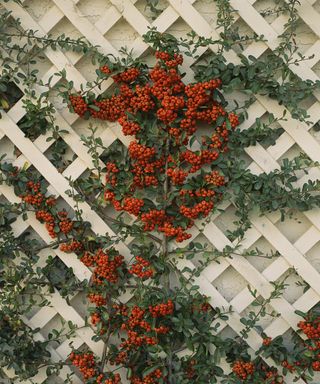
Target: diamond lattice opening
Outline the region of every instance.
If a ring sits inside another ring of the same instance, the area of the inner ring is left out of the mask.
[[[66,170],[66,169],[72,162],[76,160],[77,156],[62,138],[58,138],[60,139],[54,141],[52,145],[46,150],[45,155],[55,167],[59,171],[57,172],[61,173]]]
[[[254,329],[260,334],[261,334],[263,330],[267,328],[273,322],[276,317],[277,319],[277,313],[272,306],[273,305],[266,305],[265,308],[265,316],[257,316],[257,320],[256,320]],[[256,299],[252,297],[252,303],[247,306],[245,310],[243,310],[240,314],[240,316],[246,318],[247,320],[250,316],[254,317],[258,314],[261,307],[261,306],[257,305],[253,305],[253,303]],[[262,297],[258,295],[257,299],[260,302],[264,301]],[[242,330],[244,330],[246,326],[243,326]],[[251,313],[252,315],[249,314]]]
[[[300,298],[309,288],[309,287],[308,283],[303,280],[297,273],[292,273],[286,280],[286,284],[288,284],[283,293],[283,298],[291,304],[295,304],[293,303]]]
[[[259,0],[254,2],[254,7],[263,18],[270,24],[272,24],[278,17],[282,15],[285,9],[284,6],[284,1],[277,1],[276,5],[271,2],[268,0]]]
[[[183,17],[179,17],[168,29],[166,32],[173,35],[177,38],[185,38],[186,34],[187,34],[192,31],[192,28],[181,18]]]
[[[115,49],[119,50],[124,47],[127,47],[129,51],[133,43],[139,36],[138,32],[123,18],[122,16],[104,36],[112,45]]]
[[[238,218],[235,213],[236,213],[236,209],[233,205],[229,205],[214,221],[214,224],[230,239],[234,238],[231,232],[237,229],[237,225],[235,223],[237,222]]]
[[[89,0],[91,1],[84,0],[80,0],[77,4],[77,9],[81,12],[82,16],[86,17],[92,24],[96,23],[107,10],[112,6],[112,2],[109,0]]]
[[[318,241],[305,255],[307,259],[314,268],[319,272],[320,272],[320,241]]]
[[[54,6],[54,2],[51,0],[27,0],[23,2],[23,4],[26,8],[28,12],[34,19],[34,20],[39,21],[45,14],[49,12],[50,9]]]
[[[302,53],[306,53],[309,48],[319,39],[316,35],[308,25],[301,19],[298,20],[297,26],[295,30],[295,39],[300,52]]]
[[[50,32],[51,33],[53,38],[57,38],[59,36],[63,34],[66,36],[70,37],[72,39],[77,39],[81,37],[82,37],[82,35],[77,29],[69,20],[65,15],[54,27]],[[63,53],[71,62],[75,62],[76,60],[79,56],[79,54],[71,51],[64,51]]]
[[[56,257],[49,257],[46,262],[46,266],[43,270],[44,275],[46,276],[50,284],[52,290],[57,289],[63,298],[69,291],[71,286],[74,288],[74,293],[79,285],[79,282],[73,272],[72,268],[67,267],[60,258]]]
[[[217,17],[218,11],[216,3],[211,1],[212,0],[197,0],[193,5],[193,6],[201,15],[207,22],[211,26],[215,26],[216,24]]]
[[[275,225],[281,232],[290,242],[294,243],[298,239],[310,228],[311,224],[304,214],[295,210],[290,210],[287,217],[285,221],[280,221]]]
[[[4,110],[9,111],[24,95],[23,91],[13,82],[11,81],[6,84],[3,83],[1,84],[3,89],[0,93],[0,105]]]
[[[247,286],[247,281],[230,265],[219,277],[215,279],[212,283],[215,287],[226,300],[230,302],[231,300]]]
[[[257,256],[246,256],[247,260],[260,272],[264,271],[268,267],[280,256],[271,257],[276,254],[276,250],[265,238],[261,236],[258,240],[253,243],[250,247],[246,248],[246,252],[250,253],[250,251],[254,251]]]
[[[138,0],[135,4],[135,6],[140,12],[150,23],[153,21],[162,14],[164,10],[168,8],[169,4],[168,1],[164,0],[160,0],[156,2],[152,2],[152,1],[148,2],[144,0]]]

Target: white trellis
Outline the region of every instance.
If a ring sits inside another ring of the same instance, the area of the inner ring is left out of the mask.
[[[320,211],[316,209],[297,216],[299,220],[289,220],[284,224],[280,222],[280,215],[276,213],[261,217],[253,216],[251,229],[247,232],[243,248],[257,247],[278,250],[281,256],[273,260],[245,259],[235,255],[232,259],[223,259],[220,264],[211,264],[203,272],[197,283],[203,292],[209,296],[214,306],[233,307],[234,311],[227,322],[221,324],[221,333],[239,333],[242,328],[240,317],[250,309],[253,298],[246,285],[254,287],[262,297],[268,298],[272,289],[270,282],[278,279],[290,268],[295,267],[296,274],[291,280],[291,289],[281,298],[272,301],[271,306],[281,315],[277,318],[266,320],[263,326],[269,336],[274,337],[296,327],[299,317],[293,312],[297,309],[306,311],[320,301]],[[58,34],[63,32],[73,37],[84,36],[93,44],[101,46],[102,52],[117,55],[119,47],[126,45],[138,56],[144,55],[149,47],[141,38],[151,25],[161,31],[180,36],[192,30],[202,36],[217,38],[216,7],[214,0],[164,0],[159,3],[166,9],[153,21],[145,8],[144,0],[24,0],[24,9],[11,1],[4,3],[4,7],[20,19],[23,27],[39,31],[40,36],[47,33]],[[62,106],[59,100],[53,100],[57,108],[56,121],[60,128],[69,131],[63,138],[75,155],[75,160],[60,174],[45,155],[52,143],[46,141],[46,134],[31,142],[16,125],[25,113],[21,99],[0,121],[0,150],[11,154],[14,143],[21,153],[14,161],[16,165],[31,164],[46,178],[50,185],[50,191],[73,208],[73,200],[65,193],[69,187],[66,177],[77,178],[92,166],[91,158],[80,139],[80,134],[84,132],[87,124]],[[320,161],[320,135],[310,126],[289,118],[280,122],[284,132],[273,145],[267,148],[257,145],[246,149],[249,167],[253,173],[268,172],[279,167],[279,161],[285,157],[291,157],[304,150],[312,160]],[[263,42],[253,42],[246,47],[244,54],[259,57],[269,50],[274,50],[278,44],[278,35],[282,33],[286,19],[283,15],[270,20],[259,15],[259,9],[272,5],[272,0],[230,0],[236,12],[235,21],[240,27],[264,35],[267,40]],[[71,301],[70,307],[57,291],[50,298],[53,307],[43,307],[29,319],[24,319],[34,328],[39,327],[43,330],[38,335],[39,339],[43,338],[45,333],[59,317],[72,321],[80,327],[73,344],[78,347],[85,343],[98,355],[102,353],[103,345],[92,341],[93,331],[90,327],[84,327],[84,315],[81,309],[81,300],[75,296]],[[298,35],[299,43],[305,55],[314,54],[314,58],[292,68],[302,79],[319,80],[320,58],[320,0],[300,0],[299,14],[301,31]],[[73,81],[76,88],[93,77],[95,68],[86,62],[82,55],[46,49],[45,58],[38,66],[44,83],[56,72],[65,68],[68,80]],[[220,249],[230,243],[225,234],[226,230],[232,223],[232,202],[224,204],[225,213],[217,213],[202,234],[197,227],[193,228],[193,238],[212,243],[215,248]],[[249,118],[242,125],[241,129],[249,128],[257,118],[269,113],[280,117],[284,110],[274,101],[260,95],[249,109]],[[98,122],[100,136],[106,147],[118,139],[125,145],[130,140],[123,136],[118,126],[107,122]],[[52,241],[43,226],[32,215],[27,221],[19,220],[13,225],[17,236],[29,227],[46,242]],[[52,252],[74,270],[74,274],[81,280],[89,277],[90,271],[73,255],[66,255],[57,249]],[[81,204],[85,219],[91,222],[93,231],[98,233],[113,232],[106,223],[86,204]],[[310,120],[316,123],[320,118],[320,92],[315,92],[307,107]],[[70,350],[67,341],[51,352],[55,360],[65,359]],[[261,345],[261,337],[252,331],[248,342],[254,351]],[[0,193],[13,202],[18,200],[10,187],[0,186]],[[192,80],[193,74],[191,69],[192,59],[186,58],[184,65],[187,80]],[[305,292],[294,284],[302,279],[311,287]],[[46,376],[41,370],[32,382],[41,384]],[[234,62],[240,62],[235,52],[229,51],[226,58]],[[118,247],[124,255],[129,255],[128,244],[122,244]],[[191,262],[180,260],[180,266],[194,267]],[[319,179],[319,171],[315,170],[311,176]],[[104,84],[105,89],[112,85],[110,80]],[[68,374],[68,368],[64,368],[63,375]],[[75,376],[74,383],[82,382]]]

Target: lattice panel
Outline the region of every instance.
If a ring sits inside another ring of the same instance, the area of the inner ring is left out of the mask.
[[[296,327],[299,317],[293,312],[297,309],[307,311],[320,301],[320,211],[316,209],[299,215],[299,220],[289,220],[283,225],[280,221],[280,215],[276,213],[261,217],[252,216],[253,227],[246,233],[243,249],[257,246],[277,250],[281,256],[272,260],[264,260],[252,257],[248,259],[235,255],[232,259],[224,259],[218,264],[210,264],[196,281],[203,293],[211,297],[212,306],[233,307],[234,311],[220,329],[224,332],[239,333],[243,327],[239,318],[250,309],[253,299],[247,287],[248,283],[263,297],[268,298],[272,290],[270,282],[281,278],[288,269],[294,267],[296,272],[291,281],[292,289],[281,298],[271,301],[272,308],[280,314],[279,318],[266,320],[263,326],[269,336],[274,337]],[[154,21],[145,7],[144,0],[26,0],[23,8],[10,1],[3,6],[20,19],[24,27],[39,31],[40,35],[51,33],[55,35],[62,33],[72,37],[85,36],[92,44],[101,46],[102,53],[118,55],[119,47],[126,45],[137,57],[147,54],[148,46],[140,37],[147,32],[149,26],[155,26],[160,31],[182,36],[193,29],[198,35],[214,38],[218,37],[216,22],[216,3],[212,0],[164,0],[159,3],[164,10]],[[65,192],[69,187],[66,177],[78,178],[92,166],[91,159],[79,136],[86,131],[88,124],[62,106],[59,100],[53,99],[57,109],[56,121],[60,128],[69,132],[62,138],[72,151],[73,159],[61,174],[48,159],[47,154],[53,142],[46,142],[47,135],[40,136],[33,141],[25,137],[17,124],[25,113],[21,99],[0,121],[0,147],[17,166],[27,163],[37,169],[46,179],[50,185],[50,192],[59,197],[72,209],[74,202]],[[265,148],[259,144],[246,150],[249,167],[253,173],[268,172],[279,167],[279,161],[285,157],[291,157],[302,151],[306,152],[312,160],[320,161],[320,136],[312,127],[288,117],[288,121],[280,121],[284,132],[277,140],[275,145]],[[237,10],[235,22],[241,29],[265,35],[267,42],[254,42],[246,46],[244,54],[259,57],[269,50],[274,50],[279,42],[277,36],[282,33],[286,20],[284,16],[263,18],[258,11],[272,3],[267,0],[231,0],[231,5]],[[79,328],[74,344],[77,348],[86,343],[98,356],[102,354],[103,345],[92,341],[93,330],[85,325],[80,297],[74,296],[70,307],[57,291],[50,298],[53,307],[44,307],[26,321],[32,328],[40,327],[39,339],[44,337],[46,331],[61,318],[74,322]],[[298,40],[302,52],[306,55],[314,54],[314,58],[291,69],[303,79],[319,80],[320,63],[320,0],[301,0]],[[44,83],[56,72],[65,69],[69,81],[73,81],[76,89],[88,80],[93,79],[95,68],[80,54],[48,50],[39,68]],[[199,225],[193,229],[193,239],[210,242],[216,248],[221,250],[230,243],[225,233],[232,223],[233,206],[231,202],[224,204],[225,212],[216,214],[201,234]],[[249,109],[249,118],[242,124],[241,129],[249,128],[256,119],[270,112],[281,118],[284,109],[274,101],[260,95],[257,100]],[[125,145],[130,140],[123,136],[118,126],[107,122],[97,122],[100,136],[107,147],[118,139]],[[81,280],[90,277],[90,271],[73,255],[66,255],[57,249],[52,251],[66,266],[72,267],[75,275]],[[19,220],[13,226],[17,236],[30,227],[48,244],[51,240],[43,226],[32,216],[27,221]],[[113,233],[111,229],[87,204],[81,203],[85,219],[91,222],[93,231],[98,234]],[[320,93],[316,92],[308,103],[308,113],[315,124],[320,119]],[[70,351],[67,341],[51,352],[55,360],[65,359]],[[261,345],[261,336],[253,330],[247,340],[254,351]],[[192,59],[187,58],[183,64],[187,81],[193,80]],[[0,192],[8,200],[14,202],[17,198],[9,187],[1,186]],[[305,292],[294,285],[302,279],[311,287]],[[235,51],[228,51],[227,60],[238,63],[239,59]],[[129,255],[129,244],[120,244],[119,249],[124,256]],[[42,383],[46,376],[41,370],[33,382]],[[191,261],[179,260],[180,267],[194,267]],[[314,170],[311,176],[319,179],[320,170]],[[18,156],[12,155],[14,146],[22,153]],[[80,379],[74,376],[73,383],[81,383]],[[111,86],[111,80],[104,85],[105,89]],[[43,260],[49,254],[43,251]],[[292,382],[288,375],[286,383]],[[70,372],[66,367],[63,374]]]

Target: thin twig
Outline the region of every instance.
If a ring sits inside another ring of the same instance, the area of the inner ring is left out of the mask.
[[[105,366],[108,360],[107,358],[108,344],[109,339],[111,335],[111,326],[109,326],[104,343],[104,345],[101,362],[101,366],[100,368],[102,373],[103,371]]]

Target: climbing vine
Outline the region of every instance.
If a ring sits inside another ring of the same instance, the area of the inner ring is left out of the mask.
[[[265,40],[263,36],[243,35],[234,26],[234,12],[227,0],[216,0],[220,35],[216,40],[199,37],[193,32],[181,40],[152,28],[143,37],[153,51],[156,63],[150,66],[124,49],[120,50],[121,58],[103,55],[84,39],[73,40],[65,36],[40,36],[36,31],[26,30],[7,11],[1,14],[0,36],[4,49],[1,57],[3,68],[0,78],[1,103],[4,115],[24,95],[25,116],[17,123],[28,139],[34,141],[43,134],[52,145],[52,162],[61,174],[69,164],[64,158],[68,147],[64,140],[68,132],[57,125],[55,105],[49,99],[53,89],[68,106],[71,112],[88,121],[89,133],[80,137],[93,161],[87,176],[69,180],[70,189],[65,193],[74,200],[74,207],[66,207],[51,191],[46,179],[28,164],[19,167],[2,156],[0,182],[4,192],[12,188],[16,197],[10,202],[4,197],[0,202],[0,352],[0,365],[3,378],[11,374],[12,382],[32,378],[44,367],[49,381],[67,367],[71,369],[64,382],[71,382],[75,371],[86,383],[109,384],[128,382],[134,384],[281,383],[299,381],[310,383],[320,368],[320,315],[317,306],[307,313],[295,311],[301,319],[292,333],[292,346],[287,345],[281,335],[273,339],[262,330],[260,323],[264,317],[275,318],[280,315],[269,307],[273,301],[282,297],[294,270],[290,269],[278,281],[270,282],[272,288],[267,298],[248,286],[252,299],[252,311],[238,319],[242,327],[238,336],[230,337],[220,331],[235,318],[234,308],[217,306],[214,299],[202,293],[201,274],[210,264],[234,257],[275,259],[279,252],[243,249],[242,243],[251,224],[251,215],[279,211],[282,220],[289,219],[292,211],[306,211],[320,205],[319,182],[309,180],[301,186],[296,183],[302,174],[319,165],[302,153],[293,159],[284,159],[280,168],[268,173],[252,174],[244,160],[245,149],[256,144],[272,146],[283,132],[279,125],[287,116],[312,125],[302,104],[319,86],[318,82],[301,79],[290,70],[292,66],[311,58],[300,55],[295,39],[299,1],[291,0],[261,11],[261,15],[282,14],[289,16],[278,48],[262,58],[248,57],[241,53],[246,42]],[[49,306],[53,295],[60,295],[69,303],[79,291],[86,297],[88,314],[86,323],[94,332],[93,340],[104,344],[102,356],[96,356],[92,351],[74,346],[73,338],[80,326],[64,321],[59,329],[52,329],[44,341],[37,337],[39,330],[28,323],[28,316],[35,308]],[[66,70],[52,76],[45,84],[38,80],[36,64],[43,51],[48,49],[79,52],[89,56],[97,67],[97,79],[75,90]],[[196,224],[202,233],[224,201],[233,201],[236,217],[235,228],[226,232],[231,243],[220,251],[210,245],[190,240]],[[260,96],[272,98],[285,108],[282,116],[269,115],[268,121],[258,118],[250,128],[242,130],[241,125],[247,118],[247,110]],[[106,147],[95,127],[97,119],[117,123],[117,128],[131,140],[127,148],[118,141]],[[112,228],[113,233],[95,234],[82,211],[86,203]],[[91,272],[91,277],[81,281],[72,269],[67,267],[56,254],[78,258]],[[181,67],[186,56],[196,58],[194,82],[186,83]],[[64,360],[55,360],[52,351],[56,345],[69,339],[70,355]],[[26,220],[45,229],[47,237],[39,239],[31,228],[22,224]],[[239,50],[237,63],[227,61],[227,53],[236,46]],[[162,12],[157,1],[148,1],[147,6],[156,16]],[[242,104],[232,98],[233,92],[243,92],[247,97]],[[112,91],[99,92],[106,80],[113,81]],[[199,52],[210,46],[218,49],[200,56]],[[253,349],[252,338],[261,343],[258,351]]]

